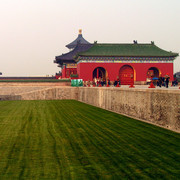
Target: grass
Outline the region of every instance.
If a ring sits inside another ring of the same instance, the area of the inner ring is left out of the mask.
[[[94,179],[176,179],[180,178],[179,164],[180,156],[180,134],[148,124],[123,116],[75,101],[67,100],[60,101],[0,101],[0,179]]]

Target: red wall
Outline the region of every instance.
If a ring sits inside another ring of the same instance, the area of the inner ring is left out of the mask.
[[[65,66],[62,70],[62,78],[66,78],[66,68]]]
[[[64,67],[62,70],[62,78],[69,78],[72,72],[74,73],[72,74],[77,74],[77,69],[75,68],[68,68]],[[66,72],[69,71],[68,73]]]
[[[134,68],[135,81],[146,81],[148,69],[152,67],[156,67],[158,70],[159,68],[160,74],[161,72],[163,77],[167,72],[169,74],[170,78],[170,80],[173,80],[173,63],[78,63],[77,68],[77,72],[79,76],[79,78],[85,80],[83,81],[91,80],[92,82],[93,76],[93,72],[95,68],[99,67],[103,67],[107,71],[109,79],[112,81],[116,79],[119,75],[119,71],[122,66],[125,65],[129,65]]]

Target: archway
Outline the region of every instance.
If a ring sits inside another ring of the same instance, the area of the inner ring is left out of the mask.
[[[134,69],[129,65],[125,65],[121,67],[119,71],[119,78],[122,85],[131,85],[133,83],[134,79]]]
[[[147,74],[147,78],[155,77],[160,78],[158,77],[162,74],[161,73],[159,69],[155,67],[152,67],[148,69]]]
[[[93,74],[93,79],[96,78],[98,79],[100,76],[102,79],[106,79],[107,77],[107,71],[102,67],[98,67],[94,69]]]

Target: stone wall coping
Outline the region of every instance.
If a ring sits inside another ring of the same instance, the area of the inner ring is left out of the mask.
[[[115,91],[128,91],[143,92],[154,92],[173,94],[180,94],[180,88],[179,90],[177,89],[156,89],[152,88],[151,90],[151,88],[147,89],[135,88],[123,88],[119,87],[121,88],[113,87],[77,87],[80,88],[86,88],[93,89],[97,89],[101,90],[101,89],[105,90],[109,89]]]
[[[35,92],[40,92],[46,90],[57,89],[61,88],[62,90],[62,88],[67,89],[74,88],[69,86],[64,86],[60,87],[58,86],[55,86],[51,87],[47,87],[42,89],[34,90],[26,92],[20,93],[19,94],[17,93],[16,95],[23,95]],[[26,87],[26,86],[25,85],[25,87]],[[77,88],[77,87],[76,86],[76,88]]]

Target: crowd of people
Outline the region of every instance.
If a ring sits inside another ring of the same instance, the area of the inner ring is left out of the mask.
[[[109,85],[110,87],[111,83],[111,82],[109,78],[104,79],[106,78],[100,78],[102,77],[96,78],[96,76],[93,80],[93,85],[96,86],[104,86]],[[121,85],[120,80],[118,76],[117,78],[113,83],[114,86],[120,85],[120,83]]]
[[[116,86],[120,86],[121,84],[119,77],[117,77],[117,79],[112,82],[111,82],[109,78],[100,78],[102,77],[97,78],[95,77],[92,82],[88,81],[85,83],[83,84],[86,86],[91,86],[89,85],[98,86],[105,86],[109,85],[109,86],[111,85]],[[157,78],[157,80],[154,80],[153,83],[154,84],[160,87],[164,86],[164,87],[168,88],[169,86],[169,82],[170,78],[168,74],[167,74],[163,77],[164,76],[159,76],[161,77]],[[172,86],[176,86],[178,85],[178,81],[175,79],[176,80],[172,81]]]
[[[164,86],[167,88],[168,88],[169,84],[169,80],[170,78],[167,73],[164,77],[162,76],[161,75],[157,81],[157,86],[161,87]]]
[[[163,86],[167,88],[169,87],[169,82],[170,78],[168,74],[167,73],[164,77],[162,76],[159,77],[157,81],[157,86],[162,87]],[[177,86],[178,85],[178,81],[175,79],[176,80],[172,81],[172,86]]]

